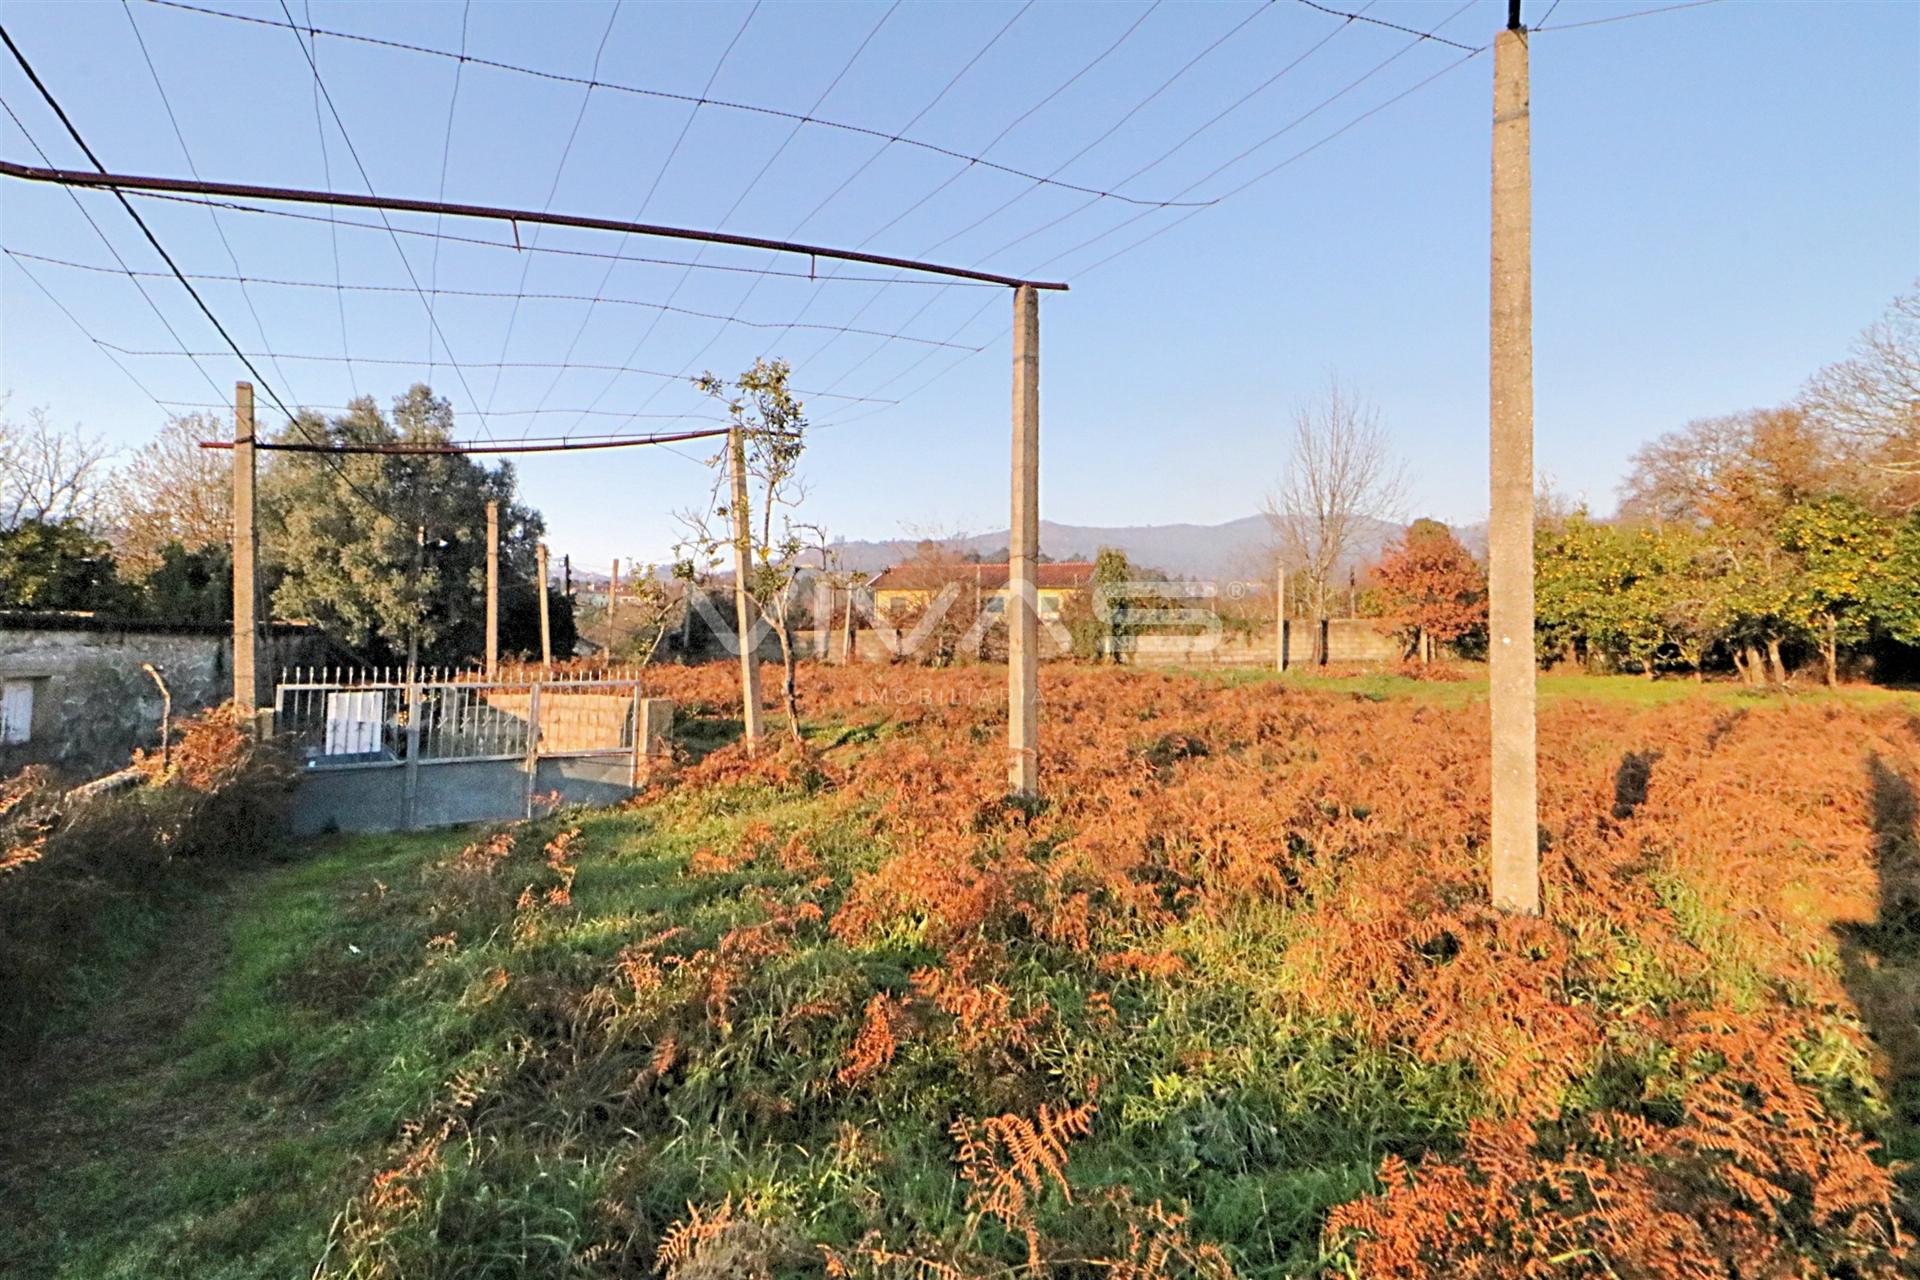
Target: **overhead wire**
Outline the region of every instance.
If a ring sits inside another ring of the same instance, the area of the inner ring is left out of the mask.
[[[841,68],[820,92],[820,96],[814,99],[814,106],[808,108],[808,113],[818,111],[839,84],[847,78],[847,74],[864,53],[887,22],[900,9],[900,0],[893,0],[893,4],[882,10],[879,19],[854,48],[845,61],[841,64]],[[801,125],[796,122],[792,129],[787,130],[787,136],[781,138],[780,143],[768,157],[761,163],[757,173],[747,180],[747,185],[735,199],[726,212],[722,214],[713,226],[725,226],[745,201],[755,190],[768,172],[793,143],[801,131]],[[593,309],[588,306],[588,312],[580,321],[580,328],[574,331],[574,339],[571,344],[566,347],[566,354],[571,355],[580,343],[580,338],[588,329],[588,323],[593,317]],[[653,335],[660,321],[659,314],[641,333],[628,359],[632,359]],[[691,271],[681,271],[679,280],[674,280],[674,286],[666,297],[666,301],[671,301],[676,297],[680,296],[680,292],[691,276]],[[612,389],[612,382],[608,383],[593,398],[592,405],[599,405]],[[753,297],[756,288],[760,288],[760,281],[765,276],[758,276],[747,290],[747,297]],[[702,248],[693,253],[693,261],[699,261],[708,249]],[[559,386],[559,376],[555,376],[555,380],[547,387],[547,395],[552,395],[554,386]],[[747,21],[753,21],[753,15],[759,7],[755,5],[755,10],[750,10],[747,14]],[[720,75],[720,66],[717,62],[714,66],[714,75]],[[607,279],[612,277],[612,267],[607,267]],[[745,33],[745,23],[741,23],[741,33]],[[794,232],[787,232],[787,239],[792,237]],[[647,404],[652,402],[654,397],[648,397]],[[605,280],[601,280],[601,286],[605,287]],[[739,35],[734,35],[735,41],[739,40]],[[740,310],[735,307],[735,315]],[[708,84],[713,83],[708,78]],[[668,161],[673,158],[668,155]],[[691,360],[688,367],[691,368]],[[645,402],[641,407],[645,408]]]
[[[323,118],[319,76],[315,74],[313,80],[311,96],[316,134],[322,166],[323,181],[328,188],[332,187],[330,148]],[[337,213],[330,208],[322,220],[329,223],[329,240],[336,283],[343,278],[340,256]],[[351,351],[346,305],[344,294],[337,294],[335,298],[343,355]],[[350,359],[346,365],[349,384],[355,398],[359,394],[356,375]],[[311,0],[303,0],[304,10],[311,22]],[[429,330],[431,334],[432,320],[429,316]],[[318,54],[315,50],[316,70]]]
[[[1664,5],[1647,9],[1566,23],[1555,26],[1543,25],[1530,29],[1534,32],[1563,31],[1606,24],[1701,7],[1719,2],[1719,0],[1685,0],[1685,2]]]
[[[463,59],[471,65],[562,83],[591,86],[614,92],[780,118],[807,125],[883,139],[890,144],[925,150],[1021,178],[1088,194],[1100,194],[1128,203],[1167,206],[1167,202],[1127,196],[1037,175],[944,146],[864,126],[761,105],[595,79],[539,69],[467,53]],[[145,0],[159,6],[225,20],[271,27],[291,27],[318,36],[451,60],[460,59],[462,55],[424,45],[311,26],[303,27],[257,15],[236,13],[177,0]]]
[[[122,8],[173,133],[191,173],[199,178],[199,172],[171,99],[141,31],[130,0],[122,0]],[[208,209],[208,218],[236,274],[244,273],[217,211]],[[249,290],[242,284],[241,293],[263,347],[272,347],[258,309]],[[283,369],[275,361],[274,370],[282,382],[288,386],[288,393],[297,401],[299,397]]]
[[[313,52],[299,37],[299,30],[293,23],[287,0],[279,0],[288,25],[310,69],[314,81],[370,195],[374,193],[374,185],[322,76]],[[421,289],[412,265],[398,238],[393,236],[393,246],[428,315],[430,324],[440,341],[471,405],[479,417],[482,434],[492,436],[484,410],[472,390],[430,303]],[[391,234],[392,228],[385,211],[381,209],[380,216]]]
[[[621,10],[621,0],[615,0],[596,50],[590,79],[555,167],[553,179],[541,208],[543,212],[551,208],[564,175],[565,168],[591,104],[594,85],[612,33]],[[500,359],[504,360],[511,344],[519,310],[519,302],[517,297],[510,311],[501,345]],[[534,258],[523,256],[518,289],[524,292]],[[500,378],[497,370],[489,391],[488,408],[492,406],[497,396]],[[530,238],[537,244],[543,228],[535,225]]]
[[[1036,0],[1027,0],[1005,23],[1001,25],[985,43],[940,87],[920,110],[899,130],[903,133],[915,125],[943,101],[968,73],[974,69],[980,62],[1031,9]],[[795,235],[856,177],[865,171],[885,148],[883,147],[871,155],[857,168],[852,175],[796,223],[788,232],[788,236]],[[689,374],[719,339],[724,330],[724,325],[683,365],[682,376]],[[734,308],[735,316],[745,306],[764,281],[764,277],[753,281]],[[786,326],[787,332],[799,328],[814,328],[818,326],[803,323],[797,320]],[[658,395],[660,388],[656,388],[654,393],[643,401],[640,407],[644,409]],[[735,201],[734,210],[743,202],[747,193],[743,193],[741,199]],[[846,74],[843,69],[842,77],[836,77],[834,85]],[[832,89],[833,85],[829,85],[828,92]],[[791,142],[792,134],[787,141]]]
[[[464,69],[472,0],[463,0],[460,42],[460,60],[456,63],[450,93],[443,139],[439,179],[436,198],[444,202],[456,113]],[[429,290],[437,288],[438,266],[442,241],[439,234],[444,228],[444,215],[436,215],[433,249],[429,273]],[[427,362],[430,384],[434,365],[435,339],[431,317],[426,334]],[[310,0],[306,0],[308,19],[311,23]]]
[[[133,284],[168,334],[183,351],[188,347],[168,317],[137,277],[132,276],[132,269],[74,190],[68,188],[66,192],[76,208]],[[49,165],[53,162],[10,105],[1,99],[0,105],[35,152]],[[205,368],[195,361],[195,367],[217,395],[221,393],[220,385]]]

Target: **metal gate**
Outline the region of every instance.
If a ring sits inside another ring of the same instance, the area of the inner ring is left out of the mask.
[[[565,804],[610,805],[626,799],[644,782],[650,762],[667,754],[673,712],[670,700],[644,698],[638,679],[556,676],[526,679],[490,679],[481,674],[436,674],[434,678],[364,679],[329,672],[327,679],[284,679],[275,690],[274,733],[294,752],[301,772],[290,819],[296,835],[334,830],[380,832],[526,818]]]

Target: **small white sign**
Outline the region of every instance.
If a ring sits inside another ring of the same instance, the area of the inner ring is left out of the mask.
[[[361,690],[328,693],[323,754],[328,756],[373,754],[381,751],[386,695],[383,690]]]

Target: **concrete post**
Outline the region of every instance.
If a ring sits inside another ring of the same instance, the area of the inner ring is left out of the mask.
[[[257,663],[257,530],[254,498],[256,463],[253,386],[246,381],[235,384],[234,445],[232,463],[232,518],[233,522],[232,591],[233,699],[238,709],[251,720],[257,715],[259,699]]]
[[[543,675],[551,671],[552,653],[548,592],[548,551],[545,542],[537,544],[537,585],[543,670]]]
[[[1287,623],[1285,605],[1286,571],[1283,563],[1276,569],[1276,670],[1283,673],[1287,670],[1287,640],[1286,629]]]
[[[498,664],[499,620],[499,506],[497,501],[489,500],[486,505],[487,536],[486,555],[486,612],[485,671],[489,678],[496,676]]]
[[[1495,39],[1491,230],[1489,615],[1492,766],[1492,899],[1498,908],[1525,914],[1540,911],[1537,809],[1533,546],[1533,447],[1530,138],[1527,34],[1515,18]]]
[[[612,563],[609,591],[607,620],[608,624],[607,654],[610,661],[617,634],[617,612],[620,581],[620,561],[616,558]]]
[[[746,584],[752,567],[752,542],[744,434],[737,425],[729,431],[728,448],[731,476],[731,511],[735,548],[735,572],[734,591],[737,635],[741,666],[744,737],[749,755],[755,751],[761,734],[761,702],[758,658],[753,633],[753,610]]]
[[[1009,787],[1017,795],[1037,794],[1038,683],[1037,678],[1038,613],[1036,579],[1039,533],[1038,486],[1039,375],[1037,291],[1022,285],[1013,294],[1011,511],[1007,608],[1009,679]]]

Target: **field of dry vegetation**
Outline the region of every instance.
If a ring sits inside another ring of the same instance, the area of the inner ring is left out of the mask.
[[[1912,1261],[1920,1112],[1920,701],[1686,697],[1662,706],[1557,698],[1541,717],[1544,920],[1500,918],[1485,903],[1486,710],[1468,699],[1390,698],[1130,671],[1048,668],[1041,804],[1004,796],[1004,675],[991,669],[803,671],[809,751],[741,752],[724,668],[658,670],[697,749],[633,806],[479,835],[340,839],[256,882],[227,925],[226,960],[147,1065],[56,1101],[95,1142],[85,1164],[38,1160],[32,1185],[5,1188],[0,1260],[60,1275],[584,1276],[1358,1276],[1893,1277]]]

